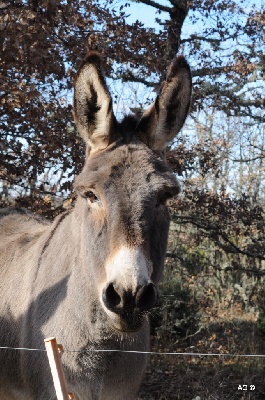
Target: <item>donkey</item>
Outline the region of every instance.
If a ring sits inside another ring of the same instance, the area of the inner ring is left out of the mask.
[[[69,391],[74,392],[76,400],[127,400],[134,399],[140,387],[147,364],[147,354],[140,353],[149,351],[149,332],[148,313],[157,301],[157,284],[162,274],[169,227],[169,214],[166,203],[167,199],[179,193],[180,187],[173,172],[168,167],[165,160],[165,148],[183,126],[189,108],[191,92],[191,76],[189,66],[182,56],[177,57],[171,65],[158,97],[148,110],[139,118],[128,116],[120,123],[115,119],[111,99],[102,70],[100,56],[95,52],[90,52],[82,62],[75,81],[74,108],[75,121],[79,132],[86,144],[86,162],[82,171],[75,179],[74,187],[78,195],[75,206],[60,215],[51,223],[25,210],[15,209],[2,210],[0,222],[1,229],[0,240],[0,346],[44,349],[43,338],[55,335],[68,351],[61,356]],[[55,400],[56,396],[45,351],[8,350],[0,349],[0,400]]]

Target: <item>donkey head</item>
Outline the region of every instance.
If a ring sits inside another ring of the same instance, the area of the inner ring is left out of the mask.
[[[183,57],[176,58],[169,69],[166,79],[156,100],[144,114],[140,120],[131,116],[118,123],[113,112],[111,97],[102,74],[99,55],[92,51],[84,60],[78,72],[75,84],[74,107],[75,120],[79,131],[87,146],[87,159],[84,169],[75,181],[75,187],[79,195],[80,224],[83,228],[84,247],[90,276],[101,306],[111,325],[121,331],[134,331],[141,327],[144,314],[155,305],[157,298],[156,285],[161,275],[166,251],[169,222],[169,215],[166,205],[167,199],[179,193],[180,188],[175,176],[166,164],[163,155],[163,150],[179,131],[184,123],[189,107],[191,92],[191,77],[189,67]]]

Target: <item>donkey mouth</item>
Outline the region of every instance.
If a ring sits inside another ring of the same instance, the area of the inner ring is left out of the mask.
[[[143,313],[135,313],[132,315],[120,316],[119,320],[119,324],[117,327],[117,329],[123,332],[135,332],[139,330],[140,330],[143,325],[144,315]]]
[[[111,315],[109,313],[109,316],[111,320],[110,322],[115,330],[125,333],[136,332],[140,330],[142,328],[144,321],[146,313],[140,312],[136,309],[129,313],[123,312],[117,315],[116,313]]]

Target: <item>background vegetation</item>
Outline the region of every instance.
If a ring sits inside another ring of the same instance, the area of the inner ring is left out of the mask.
[[[73,80],[80,61],[88,49],[96,49],[102,54],[118,117],[129,111],[141,113],[153,99],[171,60],[178,53],[184,54],[192,67],[194,90],[190,116],[185,127],[168,153],[168,160],[184,185],[182,195],[171,203],[172,221],[165,273],[159,306],[152,315],[153,348],[159,350],[244,354],[262,354],[265,328],[264,279],[265,268],[264,259],[265,240],[264,235],[265,176],[264,83],[265,60],[264,47],[264,2],[209,0],[141,0],[137,1],[101,0],[0,0],[0,7],[0,156],[0,207],[16,203],[51,218],[73,204],[72,181],[81,168],[84,160],[83,145],[75,130],[72,113],[72,94]],[[263,359],[221,358],[166,358],[154,357],[141,393],[141,399],[263,399],[265,392]],[[139,18],[150,13],[148,24]],[[238,384],[248,385],[247,390],[238,390]],[[256,385],[255,391],[250,391],[250,385]],[[136,6],[139,10],[139,17],[135,17]]]

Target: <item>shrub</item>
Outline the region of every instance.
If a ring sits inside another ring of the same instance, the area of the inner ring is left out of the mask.
[[[152,334],[156,336],[167,348],[169,344],[173,344],[181,338],[186,338],[196,332],[198,328],[197,306],[197,302],[192,296],[191,292],[188,285],[183,285],[175,276],[166,276],[163,280],[160,287],[160,296],[156,307],[153,311],[150,318]]]

